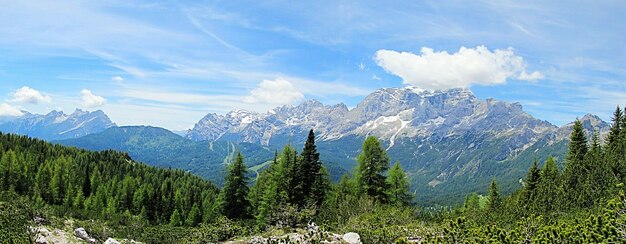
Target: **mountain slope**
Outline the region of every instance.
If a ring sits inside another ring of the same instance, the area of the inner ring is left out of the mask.
[[[273,156],[273,150],[256,144],[244,143],[233,143],[224,141],[216,142],[201,142],[191,141],[162,128],[145,126],[125,126],[110,128],[100,133],[91,134],[80,138],[56,141],[58,143],[69,146],[75,146],[90,150],[105,150],[112,149],[127,152],[132,157],[137,160],[154,166],[178,168],[200,175],[219,184],[223,181],[224,165],[229,161],[236,151],[242,152],[246,157],[246,163],[250,166],[261,164]]]
[[[93,112],[83,111],[78,109],[71,114],[66,114],[61,111],[52,111],[46,115],[42,115],[26,113],[22,116],[6,120],[0,123],[0,131],[7,133],[13,133],[31,136],[46,140],[58,140],[72,138],[77,138],[86,135],[103,131],[108,128],[116,126],[105,113],[99,110]]]

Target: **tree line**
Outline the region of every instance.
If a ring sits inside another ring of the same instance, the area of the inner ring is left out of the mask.
[[[366,198],[380,204],[392,204],[406,206],[413,204],[413,197],[409,190],[409,182],[406,174],[397,162],[388,170],[390,160],[377,138],[371,136],[365,139],[361,153],[357,158],[358,165],[355,169],[353,176],[345,175],[339,183],[333,186],[329,179],[328,172],[321,162],[315,143],[315,136],[314,131],[310,130],[302,152],[298,153],[291,145],[285,146],[280,153],[276,152],[275,156],[267,168],[259,174],[254,184],[250,186],[247,171],[242,154],[238,154],[229,168],[229,172],[225,179],[225,184],[218,198],[218,206],[224,216],[235,219],[253,219],[261,226],[275,225],[284,226],[294,226],[313,220],[321,211],[334,209],[333,212],[349,198],[357,199]]]
[[[94,152],[52,144],[39,140],[17,135],[0,133],[0,191],[10,191],[29,198],[34,204],[56,206],[61,215],[66,214],[90,218],[107,219],[117,215],[138,216],[152,224],[196,225],[204,220],[214,219],[217,214],[213,206],[219,191],[215,185],[201,178],[179,170],[155,168],[134,161],[125,153],[110,150],[99,152]]]
[[[43,141],[13,134],[0,134],[0,191],[10,191],[26,197],[38,205],[56,206],[60,215],[73,215],[85,218],[109,219],[113,216],[137,216],[153,225],[167,224],[173,226],[196,226],[202,223],[211,223],[222,215],[230,219],[253,220],[260,226],[280,225],[295,226],[310,221],[318,215],[321,209],[331,209],[333,205],[338,205],[348,196],[363,196],[383,204],[411,205],[413,197],[409,192],[408,178],[398,163],[388,170],[390,160],[380,143],[375,137],[368,137],[365,141],[353,176],[346,175],[337,186],[330,183],[328,172],[321,162],[315,143],[315,133],[311,130],[300,154],[290,145],[285,146],[281,152],[277,152],[267,168],[260,173],[255,181],[251,183],[243,155],[238,153],[228,168],[224,186],[221,190],[208,181],[180,170],[151,167],[134,161],[125,153],[110,150],[95,152],[51,144]]]
[[[554,158],[550,157],[542,164],[536,161],[532,165],[523,180],[521,189],[508,196],[500,196],[495,178],[489,188],[486,204],[482,204],[479,196],[474,193],[467,197],[464,204],[442,226],[441,231],[430,237],[437,242],[459,242],[494,241],[504,243],[545,243],[549,242],[568,243],[614,243],[626,241],[626,215],[626,198],[624,186],[626,180],[626,111],[617,107],[613,115],[610,129],[604,141],[600,139],[599,132],[595,131],[588,137],[581,121],[575,121],[569,139],[568,151],[562,165],[558,164]]]

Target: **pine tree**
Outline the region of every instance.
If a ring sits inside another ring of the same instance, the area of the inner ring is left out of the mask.
[[[491,183],[489,189],[489,194],[488,205],[487,205],[490,210],[494,210],[499,209],[502,203],[502,200],[500,194],[499,189],[496,182],[496,179],[494,178]]]
[[[473,192],[472,194],[466,197],[464,204],[464,210],[467,211],[475,211],[480,209],[480,198],[476,192]]]
[[[218,198],[221,213],[225,216],[232,219],[241,219],[249,217],[249,212],[250,204],[247,198],[249,190],[248,186],[247,169],[242,154],[238,153],[234,162],[230,165],[228,174],[225,179],[225,184]]]
[[[563,191],[560,180],[561,176],[555,161],[552,157],[549,157],[541,171],[539,180],[537,188],[537,192],[536,207],[545,213],[553,211],[560,207],[561,199],[563,195]]]
[[[187,220],[186,218],[185,225],[187,226],[191,226],[193,227],[198,225],[202,220],[202,216],[201,216],[199,208],[197,204],[194,204],[193,206],[187,215]]]
[[[182,216],[180,212],[179,212],[177,208],[172,214],[170,218],[169,224],[172,226],[182,226],[183,222]]]
[[[35,180],[36,187],[36,192],[37,196],[47,203],[52,204],[54,201],[54,195],[51,188],[50,183],[52,180],[52,171],[49,163],[45,161],[38,169]]]
[[[524,182],[524,187],[522,193],[522,200],[526,207],[532,206],[536,198],[537,192],[537,188],[540,176],[540,171],[538,167],[538,162],[535,160],[532,165],[528,172]]]
[[[300,157],[300,165],[299,163],[300,170],[297,189],[299,190],[297,198],[295,202],[298,206],[303,206],[304,204],[311,203],[318,205],[323,201],[326,190],[322,187],[325,183],[324,177],[324,173],[322,170],[322,164],[319,158],[319,154],[315,144],[315,135],[313,130],[311,129],[309,133]],[[315,184],[323,184],[321,186]],[[314,193],[314,188],[316,189]]]
[[[255,216],[258,224],[262,226],[268,224],[270,221],[270,217],[273,213],[280,202],[284,200],[286,203],[286,190],[280,185],[286,185],[286,181],[281,180],[284,170],[282,169],[283,163],[283,154],[286,150],[282,150],[280,158],[276,150],[274,158],[269,167],[260,174],[255,185],[255,190],[258,197]],[[279,197],[284,195],[284,198]]]
[[[586,203],[584,205],[588,206],[592,204],[596,201],[608,195],[609,187],[615,185],[616,178],[612,176],[612,168],[611,159],[606,157],[603,148],[600,143],[599,133],[595,130],[592,137],[592,144],[584,160],[584,165],[589,169],[589,173],[587,174],[585,183],[588,187],[584,188],[583,190],[587,191],[586,198],[582,200]]]
[[[609,148],[613,149],[617,146],[619,139],[621,133],[624,128],[622,127],[622,123],[624,115],[621,110],[619,106],[617,106],[612,118],[612,124],[609,133],[607,137],[607,144]]]
[[[330,191],[331,185],[330,176],[328,170],[322,165],[316,177],[315,176],[315,181],[312,186],[311,193],[311,198],[314,204],[319,207],[323,203],[326,198],[329,191]]]
[[[53,162],[53,177],[51,182],[51,186],[53,195],[54,203],[59,204],[63,203],[63,200],[65,196],[67,184],[67,177],[65,169],[66,167],[66,161],[64,157],[61,157]]]
[[[411,205],[412,203],[413,197],[409,190],[409,183],[406,174],[397,161],[391,168],[388,173],[387,184],[389,187],[388,191],[389,201],[391,203],[403,206]]]
[[[585,198],[584,194],[585,188],[590,187],[586,185],[584,177],[589,173],[589,171],[584,162],[585,155],[587,154],[588,149],[586,136],[580,120],[575,121],[572,132],[570,136],[570,141],[566,158],[566,163],[564,173],[564,187],[568,197],[571,202],[577,205],[583,204],[579,201]]]
[[[357,159],[358,164],[356,173],[361,193],[365,194],[377,201],[385,203],[387,202],[387,196],[386,191],[387,187],[386,178],[383,173],[387,170],[389,163],[389,159],[385,151],[376,137],[370,136],[363,142],[362,150]]]

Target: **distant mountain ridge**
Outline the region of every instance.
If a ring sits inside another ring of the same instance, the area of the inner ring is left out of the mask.
[[[535,137],[558,128],[546,121],[536,119],[524,112],[521,105],[517,103],[512,104],[491,99],[484,101],[477,99],[469,89],[425,90],[410,88],[387,88],[378,90],[368,96],[354,108],[350,110],[343,104],[326,106],[315,100],[308,100],[297,106],[282,106],[265,113],[258,113],[242,110],[235,110],[225,115],[209,114],[202,119],[188,132],[187,137],[196,140],[226,140],[247,142],[268,145],[287,134],[302,134],[312,127],[318,134],[319,139],[326,141],[333,140],[352,135],[374,135],[393,144],[397,138],[430,138],[435,139],[447,136],[464,134],[469,131],[480,131],[498,134],[509,133],[526,134],[526,143],[531,143]]]
[[[103,131],[108,128],[116,126],[103,111],[99,110],[91,112],[77,109],[72,113],[68,114],[54,110],[45,115],[33,114],[26,112],[21,116],[13,118],[6,118],[0,121],[0,131],[7,133],[13,133],[20,134],[47,140],[57,140],[82,137],[83,136]]]
[[[228,141],[253,143],[276,147],[289,143],[298,145],[298,138],[304,138],[309,129],[315,129],[323,162],[337,163],[349,171],[354,166],[363,140],[370,134],[380,138],[393,160],[399,160],[410,176],[419,197],[425,200],[435,196],[447,199],[465,194],[469,191],[483,191],[492,177],[498,177],[504,189],[509,191],[518,187],[520,179],[534,160],[544,161],[549,155],[562,159],[565,152],[571,124],[559,127],[538,119],[525,112],[519,103],[509,103],[493,99],[479,100],[469,89],[425,90],[413,87],[380,89],[370,94],[353,109],[349,109],[343,104],[328,106],[314,100],[308,100],[296,106],[282,106],[265,113],[259,113],[242,110],[235,110],[224,115],[208,114],[189,131],[186,137],[198,141]],[[610,125],[593,115],[585,115],[581,120],[590,134],[594,130],[605,133]]]

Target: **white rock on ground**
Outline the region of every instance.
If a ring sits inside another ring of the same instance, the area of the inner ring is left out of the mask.
[[[35,241],[36,244],[48,244],[48,243],[47,239],[43,236],[42,235],[38,235]]]
[[[74,234],[75,236],[84,240],[88,242],[89,243],[96,243],[96,241],[94,238],[90,238],[90,237],[87,232],[86,232],[84,228],[78,228],[74,230]]]
[[[363,242],[361,242],[359,234],[353,232],[349,232],[344,234],[342,240],[350,244],[360,244]]]
[[[121,243],[116,240],[112,238],[108,238],[104,243],[105,244],[119,244]]]

